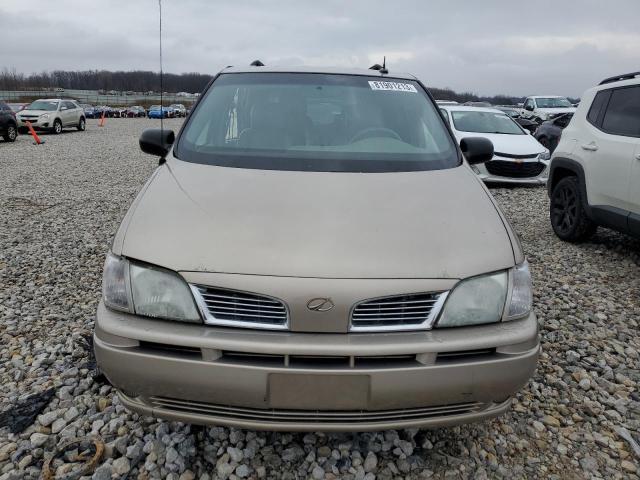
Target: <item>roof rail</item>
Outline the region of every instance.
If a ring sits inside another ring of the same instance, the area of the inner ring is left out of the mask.
[[[599,84],[600,85],[606,84],[618,81],[632,79],[636,77],[636,76],[640,76],[640,71],[637,72],[629,73],[607,78],[601,81]]]
[[[264,63],[259,60],[254,60],[250,65],[250,66],[254,66],[259,67],[264,66]]]

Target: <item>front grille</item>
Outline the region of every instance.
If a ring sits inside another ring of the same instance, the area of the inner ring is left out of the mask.
[[[513,178],[523,178],[536,177],[542,173],[545,168],[544,164],[540,162],[519,162],[509,161],[493,160],[485,163],[486,170],[492,175]]]
[[[315,423],[319,424],[346,423],[396,422],[444,417],[467,414],[480,411],[488,407],[485,403],[473,402],[393,410],[363,411],[333,411],[266,409],[227,406],[165,397],[150,397],[151,404],[157,408],[171,411],[211,416],[226,419],[240,421],[251,421],[281,423]]]
[[[288,314],[287,309],[283,302],[274,298],[246,292],[196,285],[190,286],[205,317],[206,324],[252,328],[286,329],[288,325]]]
[[[420,328],[430,328],[440,309],[448,293],[436,293],[432,292],[394,296],[369,300],[359,303],[353,309],[351,317],[351,331],[370,331],[383,330],[387,331],[400,330],[408,330]]]
[[[374,368],[379,369],[406,368],[420,366],[416,359],[416,354],[398,355],[354,356],[308,355],[270,354],[230,351],[222,351],[222,355],[218,362],[230,364],[247,366],[247,365],[263,367],[270,366],[282,368],[326,369],[363,369]]]
[[[500,157],[506,158],[521,159],[532,159],[537,157],[538,155],[537,153],[531,154],[511,154],[498,152],[494,152],[494,155]]]

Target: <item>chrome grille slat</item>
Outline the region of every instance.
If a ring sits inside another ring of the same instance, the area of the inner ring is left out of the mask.
[[[269,309],[279,309],[282,307],[274,303],[269,305],[263,304],[256,304],[241,302],[236,302],[216,300],[209,299],[205,296],[204,298],[207,303],[225,305],[231,305],[245,307],[249,307]],[[219,307],[222,308],[224,307]]]
[[[242,311],[251,312],[255,312],[259,310],[263,311],[267,314],[272,313],[276,314],[280,312],[271,310],[264,310],[264,307],[257,308],[251,309],[252,308],[236,307],[238,308],[232,307],[224,307],[215,305],[211,305],[209,302],[205,301],[209,307],[220,310],[224,310],[232,312],[244,312]]]
[[[207,298],[223,298],[231,300],[236,302],[240,297],[243,301],[263,303],[267,303],[275,305],[279,303],[268,299],[253,298],[253,296],[247,296],[247,297],[219,295],[214,294],[206,293],[205,294],[206,290],[203,291],[200,289],[203,296]]]
[[[207,324],[236,327],[271,329],[287,329],[289,320],[288,311],[284,303],[274,298],[251,293],[198,285],[190,285],[191,289]]]
[[[428,292],[426,293],[406,294],[368,300],[358,304],[352,309],[350,330],[355,332],[362,331],[386,331],[420,329],[430,329],[447,297],[448,292]]]
[[[430,302],[434,302],[437,300],[426,299],[424,300],[403,301],[389,302],[375,302],[371,301],[371,302],[368,301],[360,304],[359,306],[372,306],[383,305],[381,306],[387,305],[390,303],[395,303],[412,304]],[[390,297],[390,299],[395,298],[402,297],[404,296],[400,296],[396,297]],[[429,295],[433,295],[431,294],[426,294]]]
[[[388,307],[372,307],[368,305],[362,305],[358,310],[367,311],[378,311],[401,310],[427,310],[431,308],[434,302],[429,304],[423,305],[408,306]]]

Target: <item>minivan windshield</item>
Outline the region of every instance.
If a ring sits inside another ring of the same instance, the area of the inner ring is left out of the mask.
[[[26,110],[55,111],[58,107],[58,101],[51,101],[37,100],[32,103],[26,107]]]
[[[174,156],[185,161],[221,166],[275,170],[357,172],[389,172],[443,169],[457,166],[460,162],[456,147],[440,115],[422,87],[412,80],[350,75],[264,72],[222,74],[214,82],[191,116],[174,149]]]
[[[514,121],[510,117],[503,113],[484,111],[454,111],[451,112],[455,128],[459,131],[466,132],[517,135],[525,135],[524,130]]]

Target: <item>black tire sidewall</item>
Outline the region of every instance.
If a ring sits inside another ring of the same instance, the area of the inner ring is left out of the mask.
[[[86,121],[84,117],[82,117],[79,121],[77,128],[80,131],[85,131],[86,129]]]
[[[62,131],[62,124],[60,120],[55,120],[54,123],[52,130],[54,134],[60,134]],[[58,127],[59,125],[59,129],[58,131]]]
[[[594,232],[596,227],[587,215],[585,208],[585,203],[580,190],[577,177],[573,176],[569,176],[561,179],[554,187],[550,200],[550,222],[555,234],[562,240],[573,242],[578,242],[585,239]],[[559,226],[556,223],[553,211],[553,206],[560,191],[565,188],[570,188],[573,192],[576,198],[576,217],[572,228],[565,232],[559,230]]]
[[[4,135],[3,136],[4,140],[8,142],[14,142],[17,138],[18,134],[18,130],[17,126],[13,125],[10,124],[7,128],[6,134]],[[11,133],[13,130],[13,137],[12,139]]]

